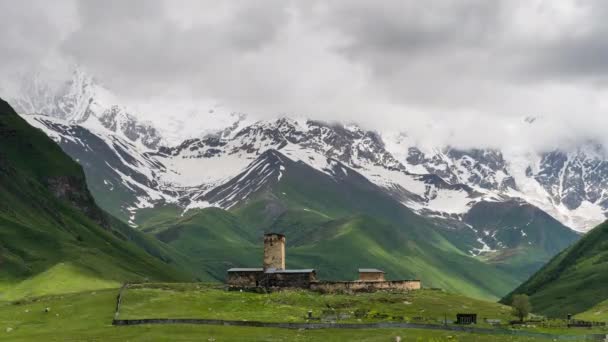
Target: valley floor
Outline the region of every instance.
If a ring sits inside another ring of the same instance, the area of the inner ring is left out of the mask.
[[[320,321],[361,322],[394,321],[427,321],[440,319],[445,313],[450,320],[459,311],[476,312],[483,316],[505,320],[509,319],[507,310],[501,305],[430,290],[406,294],[381,293],[354,295],[322,295],[305,291],[287,291],[269,294],[227,292],[215,285],[191,284],[150,284],[143,288],[130,288],[124,294],[119,319],[155,317],[186,317],[265,321],[270,322],[305,322],[309,309]],[[21,341],[40,340],[167,341],[184,340],[225,341],[393,341],[399,335],[402,341],[535,341],[552,340],[542,338],[410,329],[356,329],[290,330],[286,329],[193,325],[182,324],[174,325],[112,326],[115,311],[118,288],[50,296],[0,303],[0,340]],[[590,333],[586,330],[578,333]],[[482,328],[486,323],[480,322]]]

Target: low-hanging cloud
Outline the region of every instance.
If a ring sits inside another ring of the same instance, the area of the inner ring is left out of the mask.
[[[606,87],[608,64],[607,21],[608,3],[602,1],[548,0],[376,1],[353,0],[319,1],[187,1],[148,0],[106,1],[0,1],[1,42],[0,69],[3,79],[0,89],[10,89],[14,74],[43,66],[47,69],[64,71],[75,65],[84,68],[127,103],[184,102],[209,99],[237,111],[263,118],[286,114],[331,121],[353,121],[372,129],[404,131],[424,144],[448,144],[464,147],[505,147],[549,149],[595,140],[608,144],[604,130],[608,125]],[[141,113],[153,122],[161,112]]]

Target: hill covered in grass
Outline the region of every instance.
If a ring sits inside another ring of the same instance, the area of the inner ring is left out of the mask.
[[[568,314],[575,314],[589,310],[608,298],[608,221],[597,227],[585,235],[581,240],[558,255],[539,271],[505,298],[503,302],[508,303],[511,295],[524,293],[529,295],[535,311],[549,315],[563,317]]]
[[[606,300],[584,312],[577,314],[574,318],[581,320],[599,322],[608,322],[608,300]]]
[[[115,287],[123,281],[153,279],[169,281],[193,279],[184,258],[157,240],[136,231],[111,217],[98,208],[86,185],[84,173],[79,165],[71,159],[50,139],[42,132],[32,127],[19,117],[7,103],[0,99],[0,298],[8,299],[24,296],[75,291],[91,288]]]
[[[233,207],[229,211],[216,208],[192,209],[177,219],[169,217],[170,207],[160,212],[156,218],[151,212],[141,224],[142,229],[189,257],[217,278],[223,279],[229,267],[256,267],[262,264],[262,233],[272,231],[287,235],[287,266],[291,268],[315,268],[319,278],[331,280],[355,280],[358,267],[374,267],[384,269],[390,279],[421,279],[425,286],[442,288],[480,298],[497,299],[518,285],[517,279],[508,273],[473,257],[455,245],[443,235],[441,229],[396,201],[364,177],[351,170],[347,172],[337,163],[331,173],[332,177],[303,163],[295,162],[276,151],[267,151],[252,164],[263,170],[275,166],[282,174],[275,181],[257,185],[255,177],[261,177],[265,174],[246,171],[235,178],[240,180],[240,184],[228,184],[218,191],[239,191],[248,187],[257,189],[243,204]]]
[[[145,341],[191,341],[195,340],[212,341],[360,341],[379,342],[395,340],[398,335],[403,342],[431,341],[440,342],[465,341],[469,342],[536,341],[552,341],[552,338],[518,337],[492,333],[480,334],[434,330],[408,329],[336,329],[306,330],[248,327],[193,325],[189,324],[125,326],[111,326],[118,289],[112,289],[50,296],[13,303],[0,303],[1,341],[63,340],[78,341],[98,340]],[[150,291],[126,291],[124,311],[118,316],[133,317],[139,309],[141,316],[160,317],[170,313],[181,316],[192,315],[210,317],[235,317],[240,320],[246,317],[265,318],[279,321],[295,317],[303,320],[311,304],[314,317],[320,317],[323,310],[332,311],[325,304],[339,309],[339,305],[346,305],[350,308],[360,306],[364,309],[359,313],[377,317],[369,320],[391,320],[382,316],[389,312],[409,320],[417,316],[435,316],[439,319],[444,317],[443,307],[448,308],[450,314],[463,307],[481,312],[491,317],[508,317],[501,312],[508,312],[497,304],[477,301],[464,297],[450,297],[438,291],[425,291],[415,296],[379,294],[363,295],[350,300],[349,296],[326,297],[311,293],[309,297],[304,291],[286,293],[260,294],[220,291],[198,284],[171,285],[166,284]],[[237,308],[244,306],[244,314],[240,315]],[[173,312],[164,311],[168,306]],[[285,316],[276,316],[286,312]],[[347,313],[344,306],[342,312]]]
[[[580,238],[578,234],[538,208],[520,201],[508,201],[506,202],[481,202],[477,204],[464,216],[463,221],[474,227],[482,227],[488,235],[493,237],[494,241],[489,241],[489,248],[495,251],[480,255],[485,261],[517,277],[520,282],[525,281],[549,261],[557,254],[574,243]],[[457,231],[453,234],[463,234],[463,231]],[[525,230],[517,228],[525,226]]]

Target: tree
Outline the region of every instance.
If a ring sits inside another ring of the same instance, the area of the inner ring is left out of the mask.
[[[518,318],[519,318],[520,322],[523,322],[525,318],[529,315],[532,310],[532,307],[530,303],[528,295],[524,294],[513,295],[512,305],[511,303],[512,309],[512,314]]]

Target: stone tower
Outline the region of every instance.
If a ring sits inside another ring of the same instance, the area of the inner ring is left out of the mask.
[[[264,256],[263,265],[264,271],[271,268],[285,270],[285,236],[281,234],[273,233],[269,233],[264,235]]]

